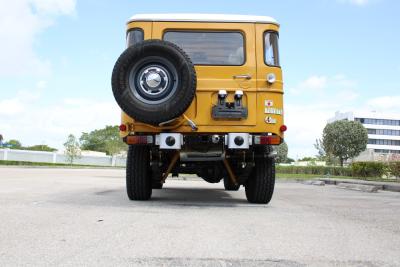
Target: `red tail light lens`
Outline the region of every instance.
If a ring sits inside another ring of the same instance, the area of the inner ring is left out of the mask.
[[[280,128],[280,131],[283,132],[287,131],[287,126],[286,125],[282,125]]]
[[[272,136],[254,136],[254,144],[259,145],[278,145],[281,143],[281,139],[279,136],[275,136],[271,135]]]
[[[128,145],[141,144],[149,144],[153,143],[153,137],[151,136],[127,136],[125,140]]]
[[[125,124],[121,124],[119,127],[119,130],[123,132],[125,132],[127,130],[127,126]]]

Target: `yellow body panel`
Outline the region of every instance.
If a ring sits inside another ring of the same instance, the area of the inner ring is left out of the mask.
[[[198,130],[193,132],[186,120],[182,117],[168,125],[158,127],[136,122],[122,111],[122,124],[128,125],[128,131],[120,133],[122,137],[134,133],[154,133],[161,132],[166,130],[179,133],[191,133],[195,134],[240,132],[251,133],[272,133],[283,137],[283,133],[279,129],[283,123],[283,85],[281,68],[267,66],[264,62],[264,31],[278,31],[279,27],[274,24],[244,23],[215,23],[193,22],[140,22],[136,21],[128,24],[128,29],[137,28],[143,29],[145,39],[162,39],[164,33],[169,30],[237,31],[241,32],[244,36],[245,44],[245,63],[241,66],[195,66],[197,74],[197,86],[196,95],[191,105],[185,113],[187,117],[196,123]],[[240,120],[217,120],[212,118],[211,113],[212,106],[217,103],[217,95],[221,88],[228,92],[228,101],[232,101],[235,90],[242,90],[244,94],[242,104],[248,108],[248,118]],[[274,73],[277,81],[271,85],[265,80],[268,73]],[[236,79],[232,76],[245,74],[253,77],[250,79]],[[273,103],[272,109],[266,110],[266,102]],[[266,117],[277,121],[274,123],[266,123]]]

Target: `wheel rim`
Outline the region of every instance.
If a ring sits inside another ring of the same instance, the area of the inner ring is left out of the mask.
[[[159,57],[148,57],[136,63],[129,72],[129,83],[130,89],[137,99],[147,104],[159,104],[166,101],[176,92],[178,84],[176,68],[166,59]]]

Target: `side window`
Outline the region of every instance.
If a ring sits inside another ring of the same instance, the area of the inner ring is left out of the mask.
[[[279,57],[279,53],[278,40],[279,38],[278,33],[274,32],[268,31],[264,33],[264,60],[266,65],[278,67],[280,66]]]
[[[142,29],[139,29],[138,28],[128,31],[127,35],[126,40],[127,47],[129,47],[135,44],[144,40],[144,33]]]

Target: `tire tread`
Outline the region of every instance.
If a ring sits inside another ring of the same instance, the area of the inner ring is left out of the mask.
[[[239,183],[238,185],[233,184],[229,177],[224,177],[223,179],[224,183],[224,187],[226,191],[238,191],[240,187]]]
[[[274,191],[275,179],[275,163],[274,159],[266,158],[268,159],[261,158],[256,160],[254,169],[246,184],[245,189],[247,199],[251,203],[258,203],[265,204],[269,203],[272,197]]]
[[[149,151],[148,147],[144,146],[129,146],[127,158],[126,177],[126,186],[128,198],[131,200],[147,200],[151,198],[152,190],[151,185],[151,181],[149,175]]]

